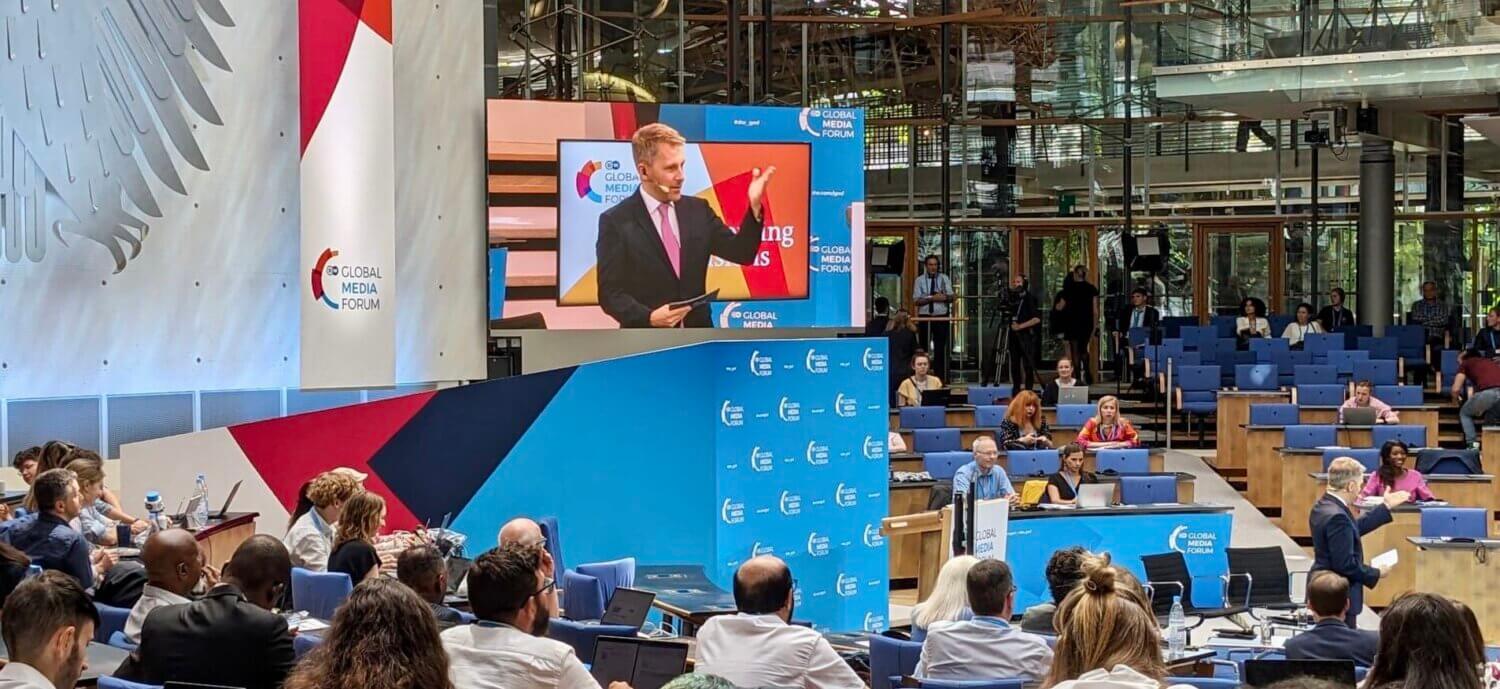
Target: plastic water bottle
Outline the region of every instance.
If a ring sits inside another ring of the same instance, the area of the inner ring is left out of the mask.
[[[196,478],[194,497],[196,501],[196,507],[194,511],[194,516],[197,523],[195,528],[201,528],[209,525],[209,516],[210,512],[208,504],[206,476],[200,473]]]
[[[1186,634],[1185,613],[1179,596],[1174,596],[1168,619],[1168,642],[1169,658],[1179,658],[1184,654],[1186,645]]]
[[[151,491],[146,494],[145,507],[148,514],[149,534],[169,529],[170,525],[164,513],[164,505],[158,491]]]

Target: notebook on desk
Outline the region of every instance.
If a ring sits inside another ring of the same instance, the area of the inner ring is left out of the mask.
[[[637,638],[604,636],[597,639],[591,670],[592,675],[602,687],[608,687],[611,682],[626,682],[634,689],[659,689],[668,682],[686,671],[689,648],[688,643],[649,640]]]

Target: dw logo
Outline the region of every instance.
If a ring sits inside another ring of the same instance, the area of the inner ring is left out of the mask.
[[[727,427],[736,427],[743,426],[744,422],[744,407],[739,405],[734,405],[731,401],[726,399],[722,404],[720,413],[721,423]]]
[[[801,406],[799,402],[789,400],[788,397],[783,396],[780,401],[778,407],[778,416],[784,422],[796,422],[800,421],[801,415]]]
[[[864,617],[862,628],[865,632],[876,633],[882,630],[886,624],[886,619],[884,615],[880,615],[873,612],[867,612]]]
[[[733,525],[743,523],[745,515],[745,506],[743,502],[736,502],[731,499],[725,499],[721,508],[721,518],[724,523]]]
[[[877,352],[868,347],[864,349],[862,356],[862,365],[867,371],[878,372],[885,370],[885,354],[881,352]]]
[[[874,524],[868,523],[864,526],[862,541],[866,547],[877,548],[885,545],[885,538]]]
[[[760,377],[770,377],[773,373],[773,359],[769,356],[762,356],[758,350],[752,350],[749,361],[750,371],[753,376]]]
[[[785,516],[797,516],[802,510],[802,500],[799,494],[783,490],[780,496],[779,503],[781,513]]]
[[[886,443],[882,440],[878,440],[869,435],[865,435],[862,445],[862,454],[866,459],[875,460],[885,459],[886,455]]]
[[[823,557],[828,555],[830,551],[830,539],[826,536],[821,536],[814,532],[810,532],[807,539],[807,551],[810,556],[815,557]]]
[[[750,460],[750,466],[753,471],[758,473],[772,471],[774,467],[774,460],[773,453],[769,451],[763,451],[759,445],[752,448]]]
[[[858,405],[857,399],[850,397],[846,397],[843,393],[839,393],[836,398],[835,403],[835,412],[838,416],[848,418],[853,417],[857,415]]]
[[[810,348],[807,353],[805,359],[805,365],[807,372],[815,374],[826,374],[828,371],[828,355],[817,352],[814,348]]]
[[[841,572],[837,575],[836,582],[836,593],[842,597],[850,597],[855,596],[858,592],[859,586],[857,577],[845,574]]]
[[[842,482],[837,485],[835,496],[835,503],[840,507],[846,508],[857,506],[858,502],[858,494],[856,489],[848,487]]]
[[[828,446],[814,440],[809,442],[806,451],[806,458],[809,464],[816,466],[820,466],[825,465],[829,462],[830,454]]]
[[[752,546],[750,556],[752,558],[767,555],[773,555],[775,551],[774,546],[765,545],[757,541]]]

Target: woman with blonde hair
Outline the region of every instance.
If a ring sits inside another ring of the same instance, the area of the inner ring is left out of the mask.
[[[386,512],[385,500],[379,495],[371,492],[358,492],[345,503],[337,531],[337,542],[328,560],[328,571],[348,574],[356,587],[367,578],[378,574],[381,562],[373,542],[385,524]]]
[[[1089,450],[1095,450],[1138,447],[1140,443],[1137,431],[1131,423],[1119,413],[1119,400],[1113,396],[1106,395],[1099,400],[1096,410],[1096,415],[1085,422],[1077,437],[1078,444]]]
[[[1054,617],[1058,635],[1051,670],[1043,686],[1064,689],[1160,689],[1167,674],[1161,648],[1159,629],[1148,599],[1136,578],[1123,568],[1113,565],[1107,554],[1085,560],[1083,568],[1083,579],[1063,600]]]
[[[1050,429],[1043,417],[1040,402],[1036,394],[1029,390],[1023,390],[1012,399],[1008,406],[998,432],[998,440],[1003,449],[1012,450],[1048,449],[1052,447]]]
[[[941,569],[933,590],[927,600],[913,607],[912,614],[912,641],[922,641],[926,636],[927,630],[937,623],[973,619],[967,596],[967,573],[979,560],[973,556],[962,555],[951,558]]]

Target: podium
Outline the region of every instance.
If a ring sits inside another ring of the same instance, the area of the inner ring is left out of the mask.
[[[889,539],[895,536],[911,536],[918,542],[917,557],[918,602],[926,600],[934,588],[940,570],[949,557],[949,545],[952,539],[952,506],[939,510],[883,518],[881,525],[881,534]]]
[[[1500,593],[1495,590],[1495,582],[1500,580],[1500,540],[1486,540],[1478,542],[1458,543],[1431,538],[1410,537],[1407,541],[1417,549],[1414,555],[1416,580],[1420,582],[1423,591],[1463,601],[1473,609],[1485,638],[1500,638]]]

